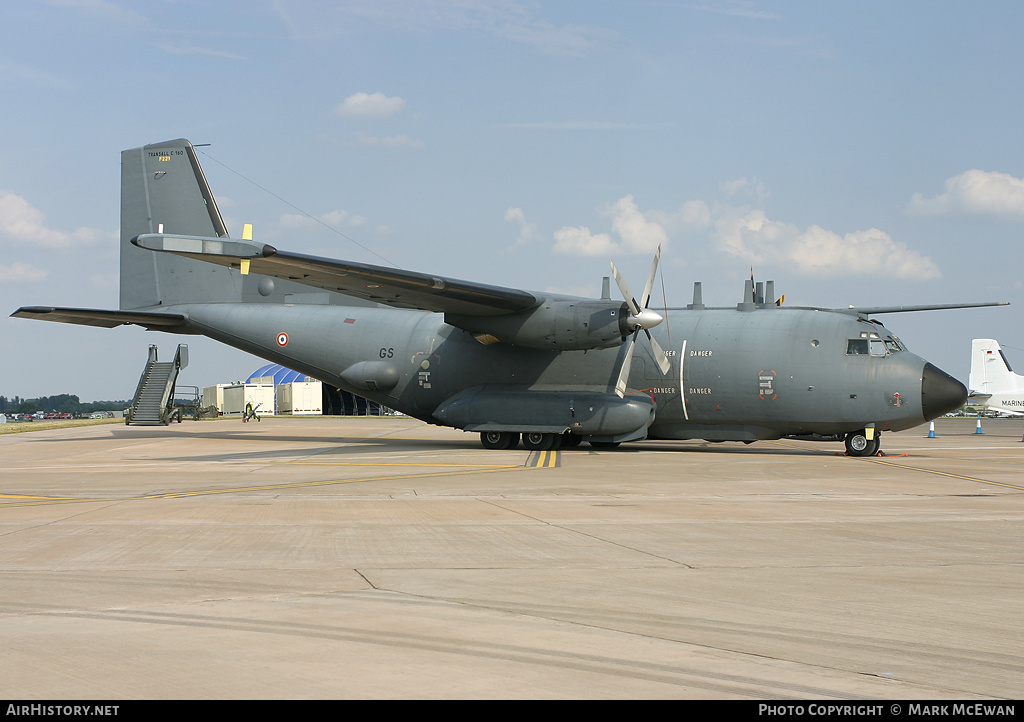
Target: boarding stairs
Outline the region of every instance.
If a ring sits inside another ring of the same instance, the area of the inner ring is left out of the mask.
[[[183,344],[178,346],[173,362],[159,362],[157,346],[149,345],[149,358],[140,380],[131,406],[125,418],[125,423],[131,425],[167,425],[173,420],[181,421],[181,409],[175,407],[174,400],[175,385],[179,371],[188,365],[188,346]]]

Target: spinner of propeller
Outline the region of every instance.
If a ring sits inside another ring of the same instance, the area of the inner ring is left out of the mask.
[[[625,347],[615,390],[618,397],[624,397],[630,371],[636,338],[642,330],[645,333],[650,343],[653,356],[663,374],[668,374],[671,368],[668,356],[649,330],[665,320],[662,315],[648,308],[651,292],[657,272],[661,250],[659,245],[639,304],[613,262],[611,265],[612,274],[627,304],[629,311],[626,324],[633,332],[624,343]]]

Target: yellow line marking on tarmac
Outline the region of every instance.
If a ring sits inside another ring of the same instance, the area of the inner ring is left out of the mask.
[[[67,497],[55,497],[37,496],[27,495],[5,494],[0,494],[0,499],[19,499],[61,501]]]
[[[284,461],[264,461],[262,462],[244,462],[253,465],[313,465],[336,466],[398,466],[464,468],[503,469],[517,468],[521,465],[505,464],[467,464],[445,463],[399,463],[389,462],[385,463],[373,462],[306,462]]]
[[[883,465],[953,478],[984,484],[999,486],[1024,491],[1024,486],[1010,484],[992,481],[969,476],[902,464],[898,464],[890,461],[885,461],[880,458],[874,457],[847,457],[857,461],[865,461]],[[781,446],[787,446],[791,448],[806,448],[777,441],[769,442]]]
[[[1024,486],[1003,483],[957,474],[919,467],[917,467],[885,461],[877,458],[866,457],[859,460],[867,461],[878,464],[943,476],[985,484],[999,486],[1024,491]]]
[[[527,466],[533,468],[555,468],[560,467],[560,450],[540,450],[532,453],[527,462]]]

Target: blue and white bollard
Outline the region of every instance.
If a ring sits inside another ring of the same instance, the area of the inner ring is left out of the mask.
[[[934,421],[931,421],[930,423],[928,435],[927,439],[928,438],[935,438],[935,426]],[[1024,438],[1022,438],[1022,441],[1024,441]]]
[[[977,420],[976,430],[975,433],[978,434],[982,434],[981,420],[980,416]]]

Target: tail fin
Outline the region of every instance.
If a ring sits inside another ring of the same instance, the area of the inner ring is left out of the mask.
[[[969,386],[972,394],[989,396],[1024,391],[1024,377],[1013,372],[998,342],[992,339],[973,339],[972,344],[972,359],[969,380]]]
[[[226,228],[198,161],[194,147],[188,140],[179,139],[122,151],[120,309],[129,310],[182,303],[239,302],[242,298],[242,280],[238,273],[226,268],[170,254],[155,253],[133,246],[130,241],[137,235],[156,232],[201,236],[228,236]]]

